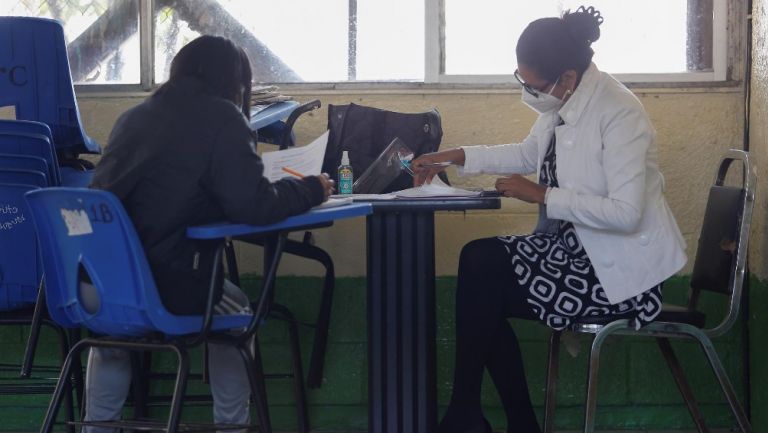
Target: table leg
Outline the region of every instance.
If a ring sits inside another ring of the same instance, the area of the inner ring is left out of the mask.
[[[369,386],[369,433],[428,433],[434,430],[437,416],[436,383],[434,213],[430,211],[378,212],[367,217],[368,332]]]

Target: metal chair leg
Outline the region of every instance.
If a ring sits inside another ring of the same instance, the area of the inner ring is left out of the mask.
[[[660,350],[664,357],[689,411],[699,433],[710,433],[705,423],[703,416],[699,408],[689,384],[681,367],[668,338],[662,338],[656,338]]]
[[[315,326],[315,331],[308,369],[307,380],[308,387],[313,389],[320,388],[322,384],[325,357],[326,353],[335,284],[335,270],[332,258],[325,250],[311,244],[305,234],[305,240],[301,242],[287,239],[284,252],[319,262],[325,269],[325,273],[319,309]]]
[[[54,424],[64,397],[65,392],[69,392],[70,386],[70,378],[72,374],[73,359],[78,358],[83,350],[90,346],[87,341],[81,341],[72,348],[66,357],[48,408],[41,428],[40,433],[52,433]]]
[[[77,403],[81,413],[84,414],[85,409],[84,400],[84,382],[82,361],[80,356],[73,360],[73,376],[72,378],[75,388]],[[69,343],[69,347],[73,347],[80,341],[81,335],[80,329],[71,329],[66,332]]]
[[[288,326],[291,351],[292,370],[294,391],[296,402],[298,429],[299,433],[308,433],[310,429],[307,405],[307,397],[303,374],[303,370],[299,340],[298,326],[294,316],[288,309],[276,303],[273,307],[273,311],[280,309],[280,314],[282,314]]]
[[[73,400],[71,381],[73,380],[74,374],[64,377],[70,385],[67,388],[64,397],[64,402],[66,413],[66,421],[69,422],[75,421],[74,398]],[[68,335],[64,329],[57,326],[54,328],[59,337],[60,343],[61,358],[62,362],[65,361],[69,351],[70,343],[68,337]],[[80,365],[78,359],[74,359],[72,364],[74,373]],[[74,425],[67,425],[67,433],[75,433],[75,429]]]
[[[39,285],[37,298],[34,309],[29,333],[22,363],[20,377],[25,378],[30,377],[43,320],[43,316],[45,309],[45,303],[44,276]]]
[[[559,331],[552,331],[550,338],[545,395],[545,404],[543,428],[544,433],[553,433],[553,425],[556,402],[556,388],[559,371],[560,338],[562,333]]]
[[[608,336],[615,331],[627,328],[628,320],[617,320],[604,326],[598,331],[593,340],[591,346],[589,367],[587,377],[587,384],[585,410],[584,433],[594,433],[597,402],[597,392],[600,351]]]
[[[131,377],[132,379],[131,384],[133,396],[134,410],[134,419],[141,419],[146,418],[148,414],[147,406],[148,386],[147,374],[149,374],[149,370],[145,369],[143,363],[143,354],[138,352],[133,351],[129,353],[132,373]]]
[[[239,274],[235,252],[234,247],[232,241],[227,241],[225,245],[225,256],[227,264],[228,278],[234,285],[240,287],[240,283]]]
[[[174,350],[177,356],[179,362],[178,366],[176,382],[170,408],[166,433],[176,433],[178,429],[183,405],[184,396],[189,373],[189,358],[186,350],[174,345]]]
[[[254,334],[253,347],[254,345],[253,356],[249,351],[249,347],[237,346],[243,360],[246,364],[246,369],[251,388],[252,395],[255,403],[257,415],[259,419],[260,432],[267,433],[272,433],[271,423],[267,399],[262,361],[258,342]]]
[[[693,328],[696,330],[691,333],[699,342],[717,378],[721,388],[727,399],[733,413],[742,432],[747,433],[751,433],[752,429],[751,425],[740,402],[739,402],[734,389],[711,341],[701,330]]]

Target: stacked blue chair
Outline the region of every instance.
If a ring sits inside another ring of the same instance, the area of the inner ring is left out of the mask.
[[[90,163],[78,159],[78,155],[85,153],[97,154],[101,152],[100,146],[84,132],[72,83],[63,28],[59,22],[49,19],[30,17],[0,17],[0,63],[3,67],[0,77],[0,106],[14,106],[16,119],[42,123],[47,129],[27,130],[28,125],[15,125],[20,129],[12,131],[47,135],[54,147],[54,155],[58,155],[57,167],[61,161],[63,176],[59,175],[56,185],[87,186],[91,178]],[[0,124],[0,131],[7,131],[7,125]]]
[[[32,325],[21,368],[21,379],[4,376],[0,388],[0,395],[49,395],[54,391],[49,378],[57,372],[57,367],[35,366],[35,370],[48,377],[31,378],[34,354],[41,325],[45,325],[55,333],[60,351],[62,362],[69,349],[69,337],[65,330],[43,315],[44,298],[38,297],[43,293],[39,288],[43,280],[43,270],[36,239],[36,234],[30,211],[24,197],[24,193],[39,189],[37,185],[5,183],[0,179],[0,245],[0,276],[0,326]],[[74,403],[70,392],[66,397],[67,419],[74,419]],[[76,375],[75,389],[82,390],[82,375]],[[20,368],[15,364],[1,364],[0,369],[7,370]],[[7,174],[0,171],[0,176]]]
[[[44,324],[55,332],[63,360],[69,349],[71,335],[45,315],[43,292],[39,289],[44,281],[36,234],[26,202],[23,198],[24,193],[40,188],[59,185],[59,174],[48,126],[38,122],[0,120],[0,244],[4,246],[0,252],[0,325],[8,326],[31,325],[26,347],[21,365],[21,376],[24,380],[5,378],[0,386],[0,394],[50,394],[53,390],[49,376],[58,372],[58,366],[34,366],[35,370],[49,377],[31,378],[33,362],[41,328]],[[67,419],[74,418],[74,407],[71,395],[67,395]],[[78,396],[82,396],[82,374],[76,374],[74,378]],[[17,369],[17,365],[1,364],[1,370]]]
[[[42,18],[0,16],[0,62],[6,70],[0,82],[0,106],[15,106],[16,119],[42,122],[50,127],[54,143],[59,154],[76,156],[81,153],[100,153],[100,146],[84,133],[73,88],[63,28],[58,21]]]
[[[63,366],[60,378],[71,377],[74,362],[85,349],[92,347],[122,348],[131,351],[169,351],[175,354],[179,361],[176,383],[168,420],[164,424],[144,421],[106,423],[112,427],[152,429],[174,432],[178,430],[183,398],[189,373],[188,348],[209,341],[236,346],[249,366],[250,380],[260,421],[260,431],[271,432],[263,382],[263,374],[260,360],[249,353],[248,344],[265,313],[265,308],[260,308],[253,314],[213,315],[213,289],[209,296],[205,316],[177,316],[167,311],[162,304],[140,241],[130,220],[119,200],[110,192],[78,188],[49,188],[28,193],[27,197],[39,237],[47,279],[45,288],[49,311],[53,319],[64,326],[82,326],[97,334],[109,337],[83,339],[73,346]],[[59,379],[41,432],[51,432],[63,396],[70,386],[69,381]],[[280,254],[286,234],[276,234],[276,257],[265,280],[265,287],[272,287]],[[247,329],[236,336],[222,333],[234,329]],[[220,263],[223,245],[217,251],[214,263]],[[220,270],[217,265],[211,283],[212,289]],[[91,290],[84,303],[83,286]],[[80,285],[84,280],[91,284]]]

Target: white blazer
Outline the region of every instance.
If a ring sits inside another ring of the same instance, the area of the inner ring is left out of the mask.
[[[491,146],[463,146],[467,158],[460,174],[537,174],[554,131],[556,135],[556,168],[559,187],[551,190],[547,197],[547,217],[572,222],[609,300],[613,304],[624,301],[653,287],[679,271],[686,264],[685,242],[663,195],[664,180],[658,166],[654,129],[641,103],[626,87],[609,75],[601,72],[592,64],[584,74],[575,92],[559,111],[542,114],[534,124],[529,135],[522,143]],[[565,123],[558,127],[558,113]]]

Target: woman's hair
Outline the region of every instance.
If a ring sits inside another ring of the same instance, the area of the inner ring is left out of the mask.
[[[240,103],[242,112],[248,117],[250,116],[250,98],[252,74],[249,58],[243,49],[239,47],[227,38],[216,36],[204,35],[195,39],[180,49],[172,61],[169,84],[182,77],[193,77],[197,79],[213,94],[234,102]]]
[[[580,76],[590,65],[594,52],[590,45],[600,38],[600,29],[603,19],[599,12],[592,7],[580,6],[575,12],[567,11],[559,18],[554,17],[538,19],[530,23],[523,32],[518,41],[516,51],[518,64],[523,64],[532,69],[542,78],[554,82],[565,70],[574,69]]]

